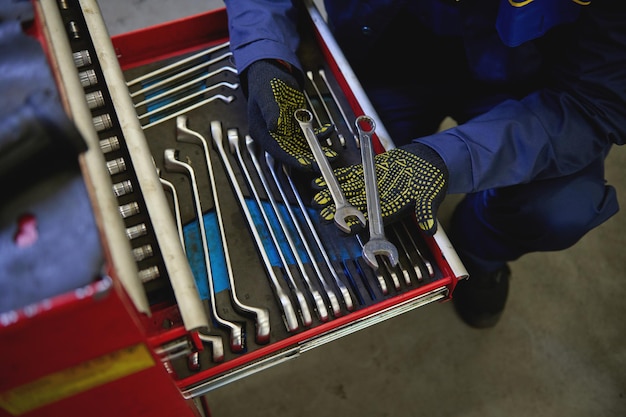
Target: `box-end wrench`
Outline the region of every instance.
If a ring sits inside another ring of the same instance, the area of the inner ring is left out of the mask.
[[[301,213],[310,232],[314,239],[319,251],[322,256],[342,295],[346,308],[350,311],[354,311],[354,304],[349,291],[337,274],[328,255],[328,252],[324,246],[307,210],[307,209],[302,200],[294,182],[289,173],[287,167],[283,164],[283,171],[299,207]]]
[[[275,217],[278,221],[281,229],[296,262],[300,270],[301,275],[304,280],[315,305],[319,320],[325,322],[329,320],[329,313],[320,291],[317,289],[307,271],[294,240],[290,232],[290,229],[286,222],[269,185],[266,179],[259,161],[256,155],[256,150],[253,138],[247,134],[245,140],[246,148],[256,170],[274,213]],[[289,203],[285,201],[285,207]]]
[[[363,115],[356,118],[355,125],[360,138],[362,162],[364,173],[366,197],[369,227],[369,240],[363,245],[363,257],[370,266],[374,269],[378,269],[378,262],[375,255],[386,256],[392,266],[398,265],[398,252],[396,246],[386,239],[384,229],[379,197],[378,193],[374,159],[374,155],[371,136],[375,130],[375,121],[369,116]]]
[[[164,149],[164,162],[165,168],[171,171],[187,173],[190,179],[193,193],[196,215],[200,228],[200,234],[206,269],[208,289],[210,298],[209,305],[214,319],[222,327],[230,329],[230,347],[233,352],[240,352],[244,350],[245,346],[245,335],[243,325],[221,318],[217,309],[212,270],[206,232],[200,198],[194,170],[190,165],[177,159],[177,151],[173,149]]]
[[[333,314],[337,317],[342,315],[341,309],[337,297],[326,281],[315,259],[314,254],[308,243],[305,235],[299,224],[300,223],[294,212],[278,177],[274,167],[275,163],[273,159],[269,153],[265,152],[265,157],[267,165],[275,184],[277,190],[278,190],[286,208],[293,225],[295,228],[309,258],[311,264],[318,276],[318,279],[327,295]]]
[[[243,192],[239,184],[231,163],[224,148],[222,124],[218,121],[211,121],[211,136],[218,151],[228,175],[228,178],[242,210],[244,214],[267,272],[275,295],[282,309],[284,322],[288,331],[293,332],[299,329],[297,316],[291,300],[280,284],[278,278],[275,273],[259,232],[255,227],[254,219],[249,209]]]
[[[229,147],[231,154],[236,154],[241,170],[245,177],[250,191],[254,197],[260,213],[282,265],[282,269],[289,283],[300,308],[302,323],[307,327],[312,326],[312,316],[306,298],[296,282],[295,278],[285,254],[281,249],[280,242],[258,192],[257,191],[252,177],[243,158],[239,144],[239,135],[237,130],[229,129],[228,134]]]
[[[305,109],[297,109],[294,113],[294,117],[298,122],[311,149],[318,166],[327,185],[334,202],[336,210],[334,220],[339,229],[346,233],[351,233],[351,228],[348,224],[347,220],[356,220],[364,227],[366,223],[364,214],[353,206],[349,204],[335,176],[331,166],[322,149],[312,127],[312,116],[311,112]]]
[[[264,308],[259,308],[244,304],[237,295],[233,269],[230,254],[217,186],[207,140],[199,133],[191,129],[187,125],[188,117],[185,115],[177,117],[176,140],[200,145],[203,149],[209,177],[214,204],[227,272],[229,283],[231,301],[238,310],[255,317],[255,339],[258,344],[264,344],[270,341],[270,330],[269,311]]]

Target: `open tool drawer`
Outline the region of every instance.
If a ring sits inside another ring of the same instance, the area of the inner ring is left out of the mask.
[[[45,24],[52,33],[58,19],[65,39],[51,42],[50,52],[57,55],[60,76],[74,120],[82,127],[90,147],[84,168],[91,185],[96,215],[101,224],[114,289],[127,293],[136,310],[127,313],[151,353],[186,400],[195,400],[213,389],[294,357],[305,351],[420,306],[448,299],[458,280],[467,275],[441,227],[433,238],[420,234],[411,216],[385,229],[386,237],[398,247],[400,261],[396,268],[383,264],[375,272],[361,257],[361,244],[368,240],[368,230],[346,235],[332,223],[324,223],[310,207],[312,176],[287,171],[266,157],[247,134],[246,104],[229,51],[226,12],[222,9],[109,38],[100,15],[92,11],[95,1],[79,0],[52,4],[41,2]],[[331,145],[340,155],[334,166],[357,163],[362,159],[353,128],[356,116],[367,114],[377,121],[374,149],[378,152],[393,145],[313,3],[305,0],[300,58],[307,72],[306,97],[317,122],[333,122],[338,130],[331,137]],[[65,65],[58,55],[68,55],[72,65]]]
[[[247,337],[242,351],[236,352],[228,346],[236,332],[213,320],[211,334],[219,335],[224,342],[224,358],[212,358],[211,347],[169,359],[174,379],[185,395],[195,396],[256,371],[291,358],[304,351],[408,310],[434,301],[447,299],[456,282],[465,272],[442,230],[432,239],[419,233],[411,218],[386,228],[386,236],[399,248],[400,262],[397,268],[382,267],[377,271],[372,270],[361,258],[361,244],[368,239],[367,230],[354,234],[344,234],[333,224],[324,223],[308,206],[312,196],[310,183],[314,176],[290,173],[272,164],[247,135],[246,105],[228,48],[225,10],[218,11],[112,38],[148,143],[162,178],[174,185],[187,252],[202,298],[209,301],[205,263],[201,251],[197,210],[188,172],[176,173],[165,161],[175,149],[178,158],[193,167],[206,230],[213,243],[208,244],[218,314],[230,321],[243,324]],[[307,24],[299,54],[307,75],[305,88],[308,104],[315,116],[314,124],[330,122],[336,125],[338,132],[331,137],[332,146],[340,155],[334,166],[360,162],[361,156],[354,125],[356,116],[366,114],[375,118],[375,113],[312,2],[302,18]],[[233,284],[236,288],[236,297],[249,305],[268,310],[271,329],[269,340],[254,338],[259,332],[259,320],[232,306]],[[375,149],[379,151],[393,146],[381,123],[377,122]],[[286,313],[272,284],[274,279],[288,295],[294,312]],[[189,140],[186,128],[200,134],[208,145],[206,155],[199,139]],[[227,249],[220,244],[220,210]],[[183,34],[173,44],[162,43],[174,33]],[[229,256],[232,269],[232,282],[228,281],[228,267],[224,252]],[[216,185],[217,209],[210,182],[211,175]],[[176,85],[185,85],[186,94],[178,96]],[[218,37],[206,40],[207,28]],[[207,176],[207,153],[212,167]],[[152,56],[141,55],[141,51],[154,51]],[[301,305],[309,308],[308,318]],[[178,32],[183,25],[188,33]],[[298,302],[299,294],[306,302]]]

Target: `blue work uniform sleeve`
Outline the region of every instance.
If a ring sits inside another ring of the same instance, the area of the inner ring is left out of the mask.
[[[626,139],[626,16],[621,7],[617,10],[601,10],[593,5],[581,15],[576,32],[577,40],[568,46],[561,61],[553,65],[547,86],[519,100],[504,101],[486,113],[448,130],[415,140],[434,148],[446,163],[450,174],[448,193],[465,193],[567,175],[578,171],[609,150],[612,144],[623,145]]]
[[[291,0],[225,0],[228,20],[230,42],[230,46],[238,70],[241,74],[251,63],[261,59],[278,59],[288,62],[296,68],[301,69],[300,63],[296,55],[296,51],[299,43],[299,36],[297,28],[297,11]]]

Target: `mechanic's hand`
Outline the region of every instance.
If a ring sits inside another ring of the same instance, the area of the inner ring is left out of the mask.
[[[419,228],[431,236],[437,231],[437,211],[447,192],[448,170],[440,156],[431,148],[422,144],[414,143],[379,154],[374,157],[382,217],[385,224],[392,223],[413,208],[416,216]],[[334,172],[348,202],[365,214],[367,213],[367,203],[363,168],[360,164],[335,169]],[[315,204],[321,208],[320,214],[326,220],[332,220],[335,213],[335,206],[324,179],[322,177],[314,179],[314,185],[322,189],[313,198]]]
[[[263,60],[253,63],[246,71],[248,106],[248,119],[250,135],[260,146],[277,160],[285,164],[300,170],[319,171],[314,156],[294,115],[295,110],[306,107],[305,97],[296,79],[283,64],[272,60]],[[333,131],[332,125],[326,125],[316,131],[318,138],[323,139],[327,138]],[[338,155],[332,148],[322,147],[326,156],[331,160],[335,159]]]

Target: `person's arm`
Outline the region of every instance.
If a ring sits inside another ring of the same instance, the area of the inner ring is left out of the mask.
[[[463,193],[570,174],[586,166],[612,143],[623,145],[626,140],[626,14],[622,5],[597,4],[602,6],[621,10],[602,10],[594,3],[580,19],[576,40],[568,45],[561,45],[566,51],[554,51],[564,58],[553,67],[552,86],[535,92],[518,101],[505,101],[484,114],[454,128],[417,140],[439,152],[449,171],[448,193]]]
[[[228,19],[230,45],[238,71],[242,74],[253,62],[265,59],[274,59],[286,62],[292,66],[301,70],[301,68],[296,52],[300,40],[297,29],[297,12],[291,0],[225,0]]]

